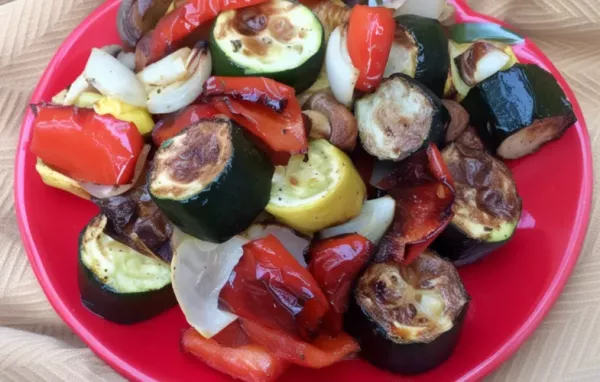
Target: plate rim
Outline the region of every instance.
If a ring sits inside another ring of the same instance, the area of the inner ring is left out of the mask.
[[[582,159],[583,187],[581,191],[573,229],[575,233],[569,242],[559,265],[559,270],[554,276],[550,285],[533,311],[514,334],[508,338],[498,350],[462,376],[461,380],[465,381],[478,380],[488,375],[516,353],[525,340],[533,334],[559,298],[579,258],[589,227],[593,185],[593,162],[589,134],[581,107],[573,91],[560,72],[536,44],[526,37],[529,44],[528,48],[535,53],[558,80],[571,102],[582,128],[580,133],[583,145]],[[59,316],[82,341],[100,358],[119,373],[129,379],[152,381],[156,380],[137,368],[131,366],[113,353],[98,340],[78,321],[65,304],[50,281],[32,237],[27,217],[27,209],[24,201],[25,179],[24,173],[25,158],[28,148],[22,144],[25,133],[29,135],[34,117],[28,107],[24,114],[20,129],[16,152],[13,193],[18,226],[25,250],[36,277],[46,297]],[[51,69],[61,63],[65,57],[67,48],[77,42],[82,36],[88,25],[96,22],[118,5],[120,0],[106,0],[86,17],[82,21],[62,42],[47,65],[28,103],[40,102],[42,89],[46,88],[50,80]],[[480,18],[513,29],[509,24],[495,18],[476,12],[462,0],[448,0],[468,16]]]

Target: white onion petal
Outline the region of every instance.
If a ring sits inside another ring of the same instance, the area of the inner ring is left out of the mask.
[[[100,199],[108,198],[122,194],[130,190],[134,186],[141,175],[151,147],[150,145],[145,145],[139,155],[136,164],[134,175],[131,182],[127,184],[118,186],[114,185],[102,185],[89,182],[80,182],[80,186],[93,196]]]
[[[93,48],[85,68],[83,74],[88,83],[94,87],[103,95],[114,98],[133,106],[140,107],[144,107],[146,103],[146,92],[143,86],[132,71],[122,64],[118,59],[107,53],[99,49]]]
[[[146,87],[159,86],[165,86],[175,82],[184,80],[188,78],[190,74],[186,65],[188,59],[192,53],[191,49],[187,47],[184,47],[156,62],[145,67],[141,72],[137,73],[137,77]]]
[[[365,202],[360,214],[358,216],[342,225],[325,229],[319,233],[319,237],[326,238],[349,233],[357,233],[368,239],[374,244],[378,244],[392,222],[395,214],[396,201],[390,196],[386,196],[381,198],[370,200]]]
[[[149,93],[146,105],[151,114],[164,114],[174,112],[189,105],[202,93],[204,84],[211,74],[212,66],[210,52],[204,48],[199,50],[194,49],[186,64],[187,70],[191,72],[189,78],[183,81],[178,81],[165,86],[156,87]]]
[[[359,70],[353,65],[347,49],[346,29],[347,25],[340,25],[334,29],[330,36],[327,46],[325,61],[326,70],[331,89],[337,101],[348,107],[351,105],[355,86],[359,76]]]
[[[218,244],[204,242],[186,234],[175,228],[172,240],[173,253],[172,268],[172,284],[175,295],[188,323],[207,339],[214,336],[238,318],[236,315],[218,309],[219,294],[229,278],[232,271],[243,255],[243,245],[249,241],[241,236],[236,236],[224,243]]]
[[[83,74],[80,74],[68,89],[68,90],[63,102],[64,105],[74,105],[81,94],[89,91],[93,91],[93,88],[88,82]]]

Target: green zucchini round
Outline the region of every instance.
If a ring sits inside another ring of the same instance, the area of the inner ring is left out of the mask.
[[[441,147],[444,143],[446,125],[449,120],[449,114],[439,98],[423,84],[407,75],[401,73],[397,73],[385,79],[374,93],[363,96],[355,104],[355,115],[362,144],[367,152],[381,160],[401,161],[426,146],[431,142]]]
[[[401,265],[395,262],[371,264],[358,280],[350,301],[348,310],[344,316],[344,329],[360,343],[362,357],[377,367],[399,374],[419,374],[434,368],[446,360],[452,353],[458,341],[470,299],[464,288],[456,270],[451,263],[440,258],[433,251],[427,251],[422,254],[409,266]],[[422,309],[423,306],[433,307],[432,312],[437,310],[440,314],[427,316],[427,309]],[[421,293],[420,302],[414,297]],[[439,303],[426,303],[426,299]]]
[[[522,202],[517,190],[515,182],[509,169],[504,163],[484,150],[470,147],[456,141],[442,151],[442,156],[450,171],[455,182],[456,198],[453,207],[454,217],[445,231],[437,237],[431,247],[444,257],[452,261],[457,267],[472,263],[488,255],[508,242],[516,230],[522,211]]]
[[[79,243],[78,270],[78,281],[81,299],[84,306],[92,312],[107,320],[122,324],[132,324],[149,319],[176,305],[176,301],[171,284],[170,265],[158,259],[146,256],[115,240],[103,232],[106,226],[107,218],[103,215],[97,215],[80,234]]]
[[[550,73],[533,64],[517,64],[507,70],[498,72],[475,86],[461,103],[471,116],[471,122],[491,150],[503,159],[517,159],[536,151],[548,142],[560,138],[565,131],[577,121],[572,105],[556,80]]]
[[[155,155],[153,164],[149,172],[149,190],[152,198],[156,204],[167,216],[171,222],[184,232],[201,240],[217,243],[222,243],[246,229],[264,209],[269,200],[274,167],[265,155],[255,147],[241,127],[227,119],[216,118],[202,120],[184,130],[176,136],[162,144]]]
[[[301,4],[283,0],[277,0],[254,6],[223,12],[215,20],[210,36],[210,47],[213,64],[213,74],[220,76],[263,76],[293,87],[297,94],[309,88],[316,80],[323,65],[325,54],[325,38],[323,26],[311,10]]]
[[[443,27],[438,20],[414,15],[402,15],[395,18],[397,26],[395,37],[385,71],[385,78],[394,73],[404,73],[416,79],[426,86],[438,97],[442,97],[450,67],[450,59],[448,49],[448,40]]]

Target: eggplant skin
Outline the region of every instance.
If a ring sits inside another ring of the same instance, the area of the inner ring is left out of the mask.
[[[398,343],[388,336],[384,329],[373,320],[369,316],[357,303],[356,298],[352,295],[348,310],[344,316],[344,330],[359,342],[361,349],[361,357],[377,367],[397,374],[412,375],[423,373],[440,365],[451,356],[458,342],[466,314],[469,306],[469,302],[465,303],[455,320],[451,329],[443,333],[434,340],[428,343]]]
[[[490,254],[507,243],[510,239],[497,242],[488,242],[470,237],[462,230],[457,226],[451,222],[448,226],[436,239],[430,247],[441,256],[449,260],[457,267],[464,266],[476,262]]]

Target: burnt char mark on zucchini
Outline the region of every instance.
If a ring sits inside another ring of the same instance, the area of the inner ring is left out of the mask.
[[[376,366],[399,374],[418,374],[434,368],[446,360],[452,353],[458,341],[470,299],[454,266],[431,251],[425,251],[409,266],[392,262],[371,264],[358,280],[351,298],[348,312],[344,315],[344,329],[360,342],[362,357]]]
[[[517,159],[534,152],[548,142],[560,138],[567,128],[573,125],[577,120],[570,102],[554,77],[549,73],[534,64],[516,64],[512,68],[500,72],[481,82],[471,90],[462,103],[471,116],[471,122],[489,147],[501,157],[505,159]]]
[[[201,240],[217,243],[222,243],[247,228],[264,209],[270,197],[271,181],[274,169],[265,155],[254,146],[242,128],[228,119],[215,118],[203,120],[185,129],[170,140],[165,142],[157,152],[149,176],[149,191],[154,201],[172,223],[186,233]]]
[[[453,177],[456,190],[456,198],[453,207],[454,216],[448,228],[437,238],[432,247],[442,255],[454,262],[457,266],[472,263],[489,254],[506,243],[515,232],[522,210],[522,202],[511,173],[506,165],[481,148],[467,146],[459,142],[455,142],[443,150],[442,155]],[[461,138],[468,143],[473,143],[473,138]],[[468,130],[465,134],[471,134]]]
[[[355,105],[355,110],[361,142],[366,151],[381,160],[389,160],[400,161],[408,157],[431,142],[439,146],[443,144],[445,126],[449,119],[448,111],[442,104],[440,99],[422,84],[406,75],[397,73],[384,80],[375,93],[367,95],[358,100]]]

